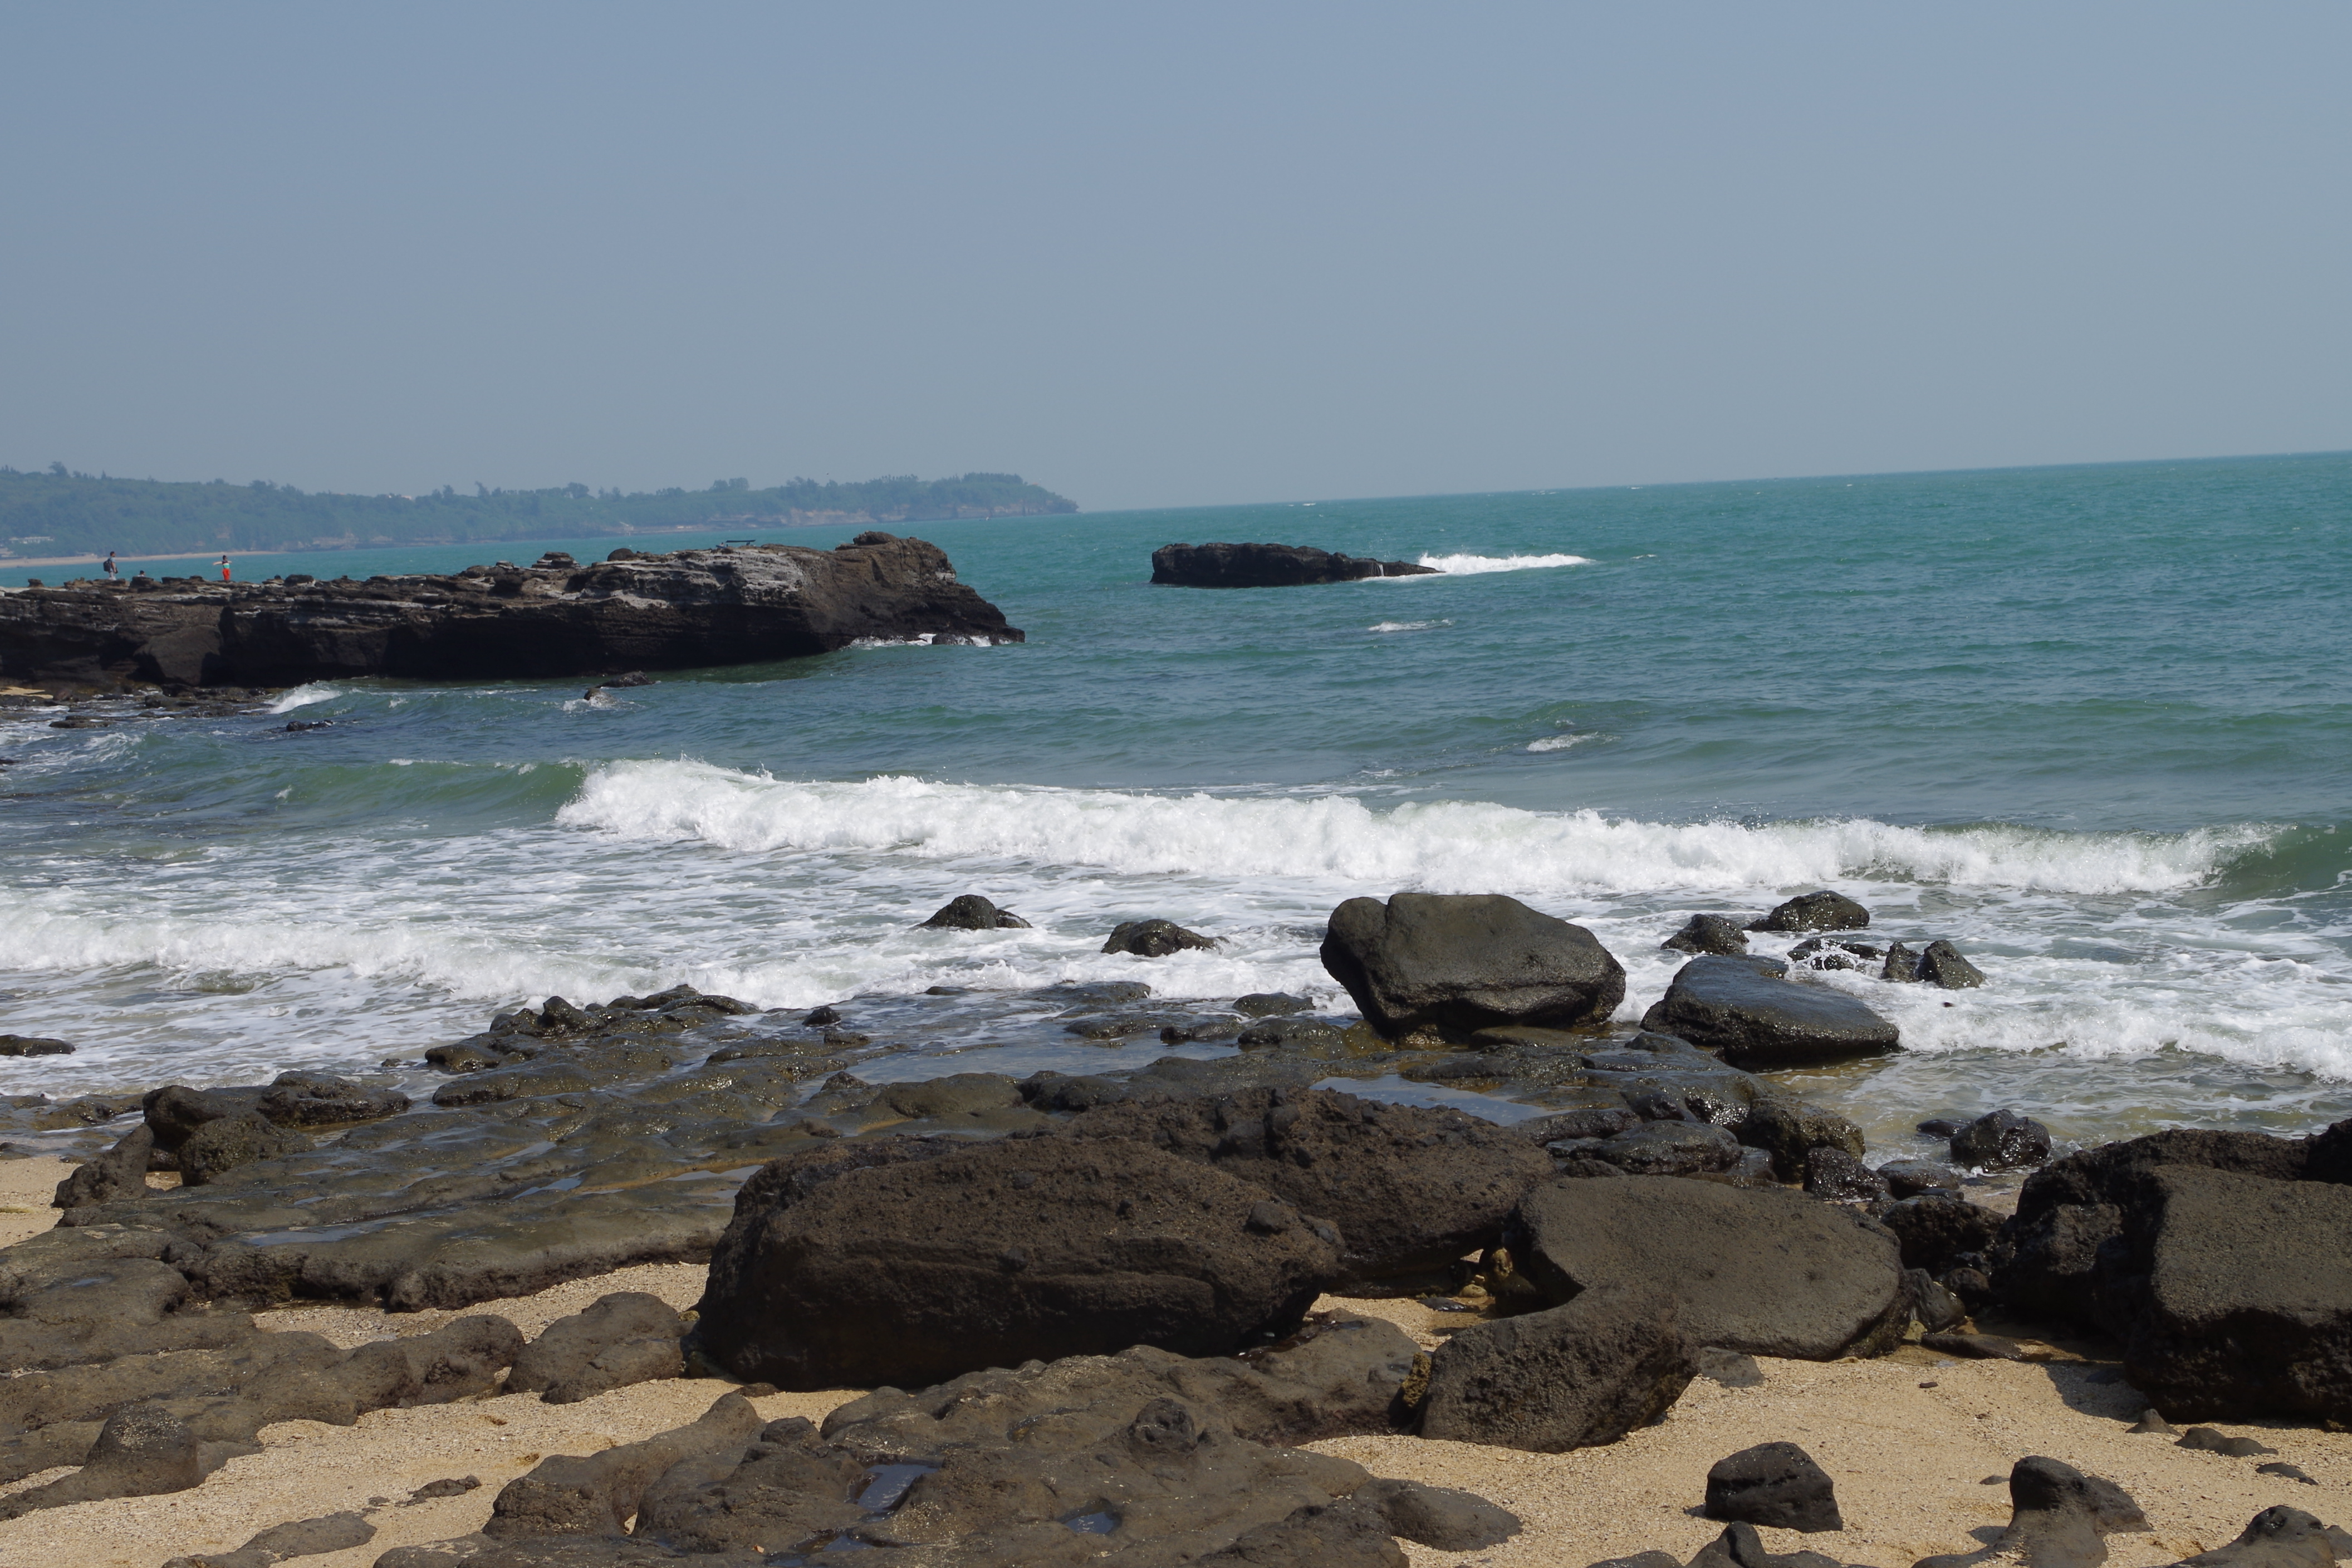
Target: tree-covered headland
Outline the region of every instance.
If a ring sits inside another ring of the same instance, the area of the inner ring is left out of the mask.
[[[742,479],[718,480],[707,489],[667,489],[638,494],[581,485],[527,490],[443,489],[417,496],[312,493],[260,480],[248,484],[133,480],[74,472],[55,463],[46,471],[26,472],[0,466],[0,556],[33,559],[116,551],[130,555],[362,548],[427,543],[596,537],[740,527],[747,532],[794,525],[917,522],[925,521],[1076,512],[1076,503],[1010,474],[972,473],[929,481],[905,475],[847,484],[804,479],[755,490]]]

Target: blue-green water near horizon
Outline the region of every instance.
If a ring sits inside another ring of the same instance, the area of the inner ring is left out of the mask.
[[[2352,1110],[2352,457],[2326,456],[1339,502],[919,524],[1030,639],[1012,647],[882,646],[763,667],[678,674],[589,702],[577,683],[338,683],[287,694],[279,714],[51,731],[38,714],[0,726],[0,888],[14,910],[0,948],[0,1029],[77,1039],[75,1058],[0,1064],[0,1089],[247,1080],[294,1065],[365,1066],[473,1029],[491,1008],[557,991],[580,1000],[686,981],[781,1007],[949,984],[1003,989],[1074,978],[1143,978],[1170,996],[1302,988],[1347,1009],[1314,956],[1321,918],[1340,897],[1407,889],[1507,891],[1592,928],[1630,969],[1629,1019],[1658,997],[1675,965],[1655,944],[1692,910],[1750,911],[1819,885],[1862,898],[1885,935],[1952,938],[1991,976],[1984,990],[1950,994],[1831,974],[1902,1025],[1904,1054],[1798,1084],[1861,1115],[1883,1142],[1926,1112],[2017,1104],[2081,1139],[2176,1122],[2303,1130]],[[1201,539],[1269,539],[1444,564],[1444,574],[1290,590],[1199,592],[1148,584],[1152,547]],[[240,558],[239,574],[436,571],[543,544]],[[1150,962],[1096,951],[1112,922],[1159,914],[1228,939],[1219,951]],[[985,935],[909,930],[948,896],[982,890],[1036,926]],[[850,531],[797,530],[770,537],[824,547]],[[293,711],[332,729],[287,733]]]

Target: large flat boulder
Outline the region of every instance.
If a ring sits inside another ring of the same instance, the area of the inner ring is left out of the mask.
[[[1610,1443],[1654,1420],[1678,1399],[1695,1373],[1696,1348],[1682,1335],[1673,1296],[1653,1285],[1616,1281],[1584,1291],[1561,1307],[1473,1325],[1450,1338],[1433,1356],[1426,1390],[1419,1405],[1420,1433],[1425,1436],[1552,1453]]]
[[[784,545],[680,551],[584,565],[471,567],[457,574],[227,584],[179,577],[147,589],[89,584],[0,595],[0,674],[17,680],[142,681],[178,686],[282,686],[334,678],[387,676],[433,679],[526,679],[738,664],[830,652],[863,638],[1021,642],[1024,635],[971,588],[959,583],[946,554],[929,542],[872,531],[830,552]]]
[[[794,1388],[926,1384],[976,1369],[1150,1345],[1193,1355],[1225,1354],[1295,1328],[1317,1293],[1343,1274],[1339,1233],[1254,1184],[1126,1139],[1013,1139],[926,1161],[848,1171],[790,1203],[782,1188],[747,1189],[714,1253],[698,1329],[703,1351],[740,1376]]]
[[[1248,1089],[1230,1094],[1107,1105],[1075,1116],[1066,1130],[1071,1136],[1126,1138],[1218,1169],[1336,1225],[1346,1245],[1345,1264],[1353,1278],[1372,1279],[1439,1268],[1499,1239],[1503,1223],[1526,1189],[1552,1173],[1550,1159],[1526,1136],[1454,1110],[1390,1104],[1329,1089]]]
[[[1312,547],[1267,543],[1213,542],[1198,545],[1173,543],[1158,548],[1152,557],[1154,584],[1210,588],[1233,588],[1314,584],[1388,576],[1433,574],[1436,569],[1407,563],[1353,557]]]
[[[1642,1026],[1719,1051],[1726,1061],[1751,1069],[1806,1066],[1884,1053],[1899,1046],[1899,1029],[1855,997],[1826,986],[1792,982],[1785,977],[1785,967],[1769,959],[1701,956],[1685,964],[1675,976],[1665,995],[1645,1014]]]
[[[1681,1332],[1694,1345],[1811,1361],[1882,1353],[1896,1342],[1910,1319],[1897,1244],[1891,1235],[1840,1207],[1781,1189],[1745,1189],[1684,1178],[1657,1176],[1610,1181],[1565,1179],[1538,1186],[1524,1196],[1506,1233],[1516,1267],[1551,1300],[1565,1302],[1602,1285],[1633,1285],[1661,1290],[1675,1301]]]
[[[1401,1037],[1423,1031],[1460,1037],[1487,1026],[1512,1025],[1570,1028],[1604,1022],[1624,996],[1624,968],[1586,929],[1539,912],[1507,896],[1399,893],[1385,900],[1354,898],[1335,908],[1319,953],[1325,968],[1349,991],[1368,1022],[1383,1036]]]

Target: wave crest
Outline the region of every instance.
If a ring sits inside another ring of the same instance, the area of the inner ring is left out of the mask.
[[[559,823],[640,839],[698,840],[737,851],[870,852],[1085,866],[1127,874],[1294,878],[1389,889],[1635,892],[1677,889],[1726,890],[1881,880],[2088,894],[2170,891],[2204,883],[2274,830],[2252,826],[2175,834],[2063,833],[2000,824],[1927,830],[1864,819],[1751,825],[1726,822],[1668,824],[1608,818],[1592,810],[1549,814],[1476,802],[1411,803],[1376,811],[1351,796],[1244,798],[943,784],[895,775],[857,783],[795,783],[688,762],[630,762],[598,767],[558,814]]]
[[[1594,563],[1592,558],[1563,553],[1531,555],[1491,556],[1466,553],[1441,555],[1424,553],[1418,558],[1418,564],[1449,574],[1472,574],[1571,566]]]

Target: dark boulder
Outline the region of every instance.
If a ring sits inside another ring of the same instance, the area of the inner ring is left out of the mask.
[[[527,679],[591,675],[629,663],[650,668],[703,668],[827,653],[866,638],[1017,643],[1024,635],[956,576],[945,552],[920,540],[879,538],[827,551],[784,545],[640,554],[625,562],[452,575],[376,576],[365,581],[214,584],[183,580],[136,595],[94,587],[0,595],[0,676],[115,683],[132,679],[174,685],[288,686],[331,678],[384,676],[428,679]]]
[[[2327,1568],[2343,1556],[2335,1532],[2308,1512],[2276,1505],[2256,1514],[2238,1538],[2223,1547],[2186,1559],[2175,1568]]]
[[[1707,1471],[1704,1511],[1708,1519],[1814,1532],[1841,1531],[1843,1525],[1830,1476],[1798,1445],[1783,1441],[1767,1443],[1739,1451],[1718,1461]]]
[[[2103,1537],[2111,1533],[2145,1531],[2149,1524],[2137,1502],[2114,1482],[2087,1475],[2056,1459],[2032,1455],[2016,1462],[2008,1479],[2013,1516],[2003,1532],[1983,1552],[1925,1559],[1916,1568],[1961,1568],[2000,1556],[2019,1557],[2027,1568],[2094,1568],[2108,1556]]]
[[[1570,1152],[1606,1162],[1633,1175],[1692,1175],[1729,1171],[1738,1163],[1742,1150],[1730,1131],[1702,1121],[1648,1121],[1584,1149]],[[1551,1150],[1558,1156],[1562,1151],[1556,1143]]]
[[[1652,1285],[1611,1282],[1585,1290],[1563,1306],[1477,1324],[1452,1336],[1432,1357],[1427,1388],[1419,1405],[1420,1433],[1424,1436],[1551,1453],[1610,1443],[1662,1415],[1679,1397],[1695,1373],[1695,1349],[1679,1331],[1674,1297]]]
[[[1642,1026],[1719,1051],[1726,1061],[1743,1068],[1764,1068],[1805,1066],[1884,1053],[1899,1045],[1898,1028],[1853,997],[1826,986],[1790,982],[1777,960],[1701,956],[1685,964],[1674,978],[1665,995],[1645,1014]]]
[[[1764,1151],[1769,1156],[1776,1177],[1792,1183],[1804,1178],[1808,1156],[1816,1149],[1832,1149],[1857,1158],[1865,1151],[1863,1131],[1847,1118],[1810,1104],[1770,1097],[1755,1100],[1734,1129],[1741,1143]]]
[[[1966,1169],[1985,1170],[2031,1167],[2049,1161],[2053,1144],[2049,1130],[2041,1123],[2003,1108],[1975,1120],[1952,1135],[1949,1152],[1955,1163]]]
[[[348,1080],[323,1075],[282,1073],[253,1105],[256,1112],[278,1126],[299,1129],[338,1127],[383,1120],[408,1110],[412,1103],[408,1096],[394,1089],[371,1089]]]
[[[1791,963],[1820,970],[1860,970],[1881,958],[1885,950],[1874,942],[1843,935],[1822,935],[1805,939],[1790,946],[1788,956]]]
[[[234,1091],[205,1091],[175,1085],[147,1092],[142,1099],[142,1115],[158,1149],[174,1153],[201,1126],[222,1118],[251,1110],[260,1094],[241,1095]]]
[[[1391,1038],[1422,1031],[1465,1036],[1482,1027],[1512,1023],[1566,1028],[1604,1021],[1624,996],[1624,970],[1589,931],[1504,896],[1399,893],[1385,902],[1369,898],[1349,899],[1333,911],[1320,953],[1325,968],[1349,992],[1368,1023]]]
[[[1693,1343],[1758,1354],[1815,1360],[1884,1353],[1898,1341],[1910,1318],[1895,1238],[1847,1211],[1783,1189],[1747,1190],[1710,1182],[1637,1178],[1622,1181],[1553,1181],[1529,1191],[1506,1230],[1517,1267],[1549,1300],[1561,1302],[1601,1283],[1654,1285],[1676,1300],[1682,1333]]]
[[[1948,942],[1938,940],[1929,944],[1921,954],[1918,963],[1918,980],[1947,989],[1979,988],[1986,982],[1984,974]]]
[[[639,1509],[648,1488],[678,1464],[706,1456],[739,1456],[763,1426],[759,1414],[742,1394],[725,1394],[696,1422],[635,1443],[616,1446],[587,1458],[559,1456],[541,1460],[531,1471],[506,1484],[496,1499],[484,1533],[494,1538],[579,1534],[614,1535]]]
[[[1308,997],[1281,993],[1253,993],[1237,997],[1231,1005],[1233,1012],[1245,1017],[1261,1018],[1303,1013],[1311,1010],[1313,1004]]]
[[[703,1351],[740,1376],[793,1388],[931,1383],[974,1368],[1149,1344],[1192,1354],[1225,1353],[1295,1327],[1318,1290],[1342,1275],[1339,1233],[1255,1185],[1126,1139],[1012,1139],[918,1163],[883,1165],[836,1176],[787,1206],[748,1187],[713,1257],[698,1331]]]
[[[1821,890],[1790,899],[1750,924],[1750,931],[1776,932],[1843,931],[1867,928],[1870,921],[1870,911],[1855,900],[1832,891]]]
[[[1890,943],[1885,952],[1880,978],[1890,983],[1916,983],[1921,979],[1921,954],[1898,940]]]
[[[919,928],[980,931],[1002,929],[1028,929],[1029,922],[977,894],[965,894],[954,898],[920,924]]]
[[[204,1473],[199,1440],[182,1419],[157,1402],[125,1405],[107,1418],[78,1470],[56,1481],[0,1498],[0,1520],[15,1519],[41,1509],[107,1499],[153,1495],[189,1489],[201,1482]]]
[[[1922,1268],[1906,1268],[1906,1275],[1914,1317],[1927,1333],[1937,1334],[1958,1329],[1968,1317],[1968,1304],[1954,1291]]]
[[[1807,1152],[1803,1190],[1815,1197],[1840,1202],[1873,1202],[1887,1198],[1890,1190],[1884,1178],[1842,1149],[1818,1146]]]
[[[1464,1552],[1496,1545],[1521,1531],[1518,1517],[1473,1493],[1403,1480],[1374,1479],[1349,1497],[1348,1510],[1370,1513],[1387,1533],[1444,1552]]]
[[[1210,1164],[1337,1226],[1346,1244],[1345,1266],[1355,1278],[1371,1279],[1439,1268],[1499,1239],[1504,1221],[1528,1188],[1551,1173],[1546,1155],[1521,1134],[1451,1109],[1405,1106],[1322,1089],[1258,1089],[1224,1095],[1112,1104],[1078,1114],[1065,1128],[1066,1137],[1129,1139],[1190,1161]]]
[[[1266,543],[1214,542],[1197,545],[1172,543],[1155,550],[1152,556],[1154,584],[1210,588],[1231,588],[1302,585],[1389,576],[1433,574],[1436,569],[1406,563],[1352,557],[1311,547]]]
[[[605,1295],[587,1308],[551,1323],[517,1356],[505,1385],[509,1393],[540,1392],[544,1404],[572,1404],[617,1387],[683,1375],[681,1342],[687,1325],[681,1315],[658,1298],[644,1292],[617,1292]]]
[[[110,1149],[78,1167],[58,1185],[52,1202],[55,1208],[70,1209],[82,1205],[142,1198],[148,1192],[144,1179],[155,1150],[152,1131],[143,1123],[129,1131]]]
[[[1786,1554],[1773,1554],[1767,1551],[1754,1525],[1744,1522],[1730,1523],[1717,1539],[1701,1549],[1690,1561],[1687,1568],[1839,1568],[1837,1559],[1814,1552],[1802,1550]],[[1670,1555],[1652,1552],[1623,1562],[1639,1563],[1662,1555],[1671,1563]]]
[[[317,1555],[360,1547],[373,1540],[377,1531],[359,1511],[348,1511],[274,1526],[253,1536],[243,1546],[230,1552],[176,1557],[168,1561],[163,1568],[269,1568],[290,1558]]]
[[[1893,1197],[1906,1199],[1933,1192],[1958,1192],[1963,1184],[1959,1173],[1937,1162],[1903,1159],[1885,1163],[1877,1167],[1877,1173],[1887,1183]]]
[[[11,1034],[0,1034],[0,1057],[28,1057],[72,1054],[76,1047],[68,1042],[54,1038]]]
[[[1997,1211],[1952,1196],[1928,1194],[1900,1201],[1877,1211],[1876,1221],[1897,1237],[1904,1266],[1940,1275],[1955,1267],[1960,1255],[1985,1253],[1993,1244],[2004,1219]]]
[[[1154,959],[1187,950],[1213,950],[1218,940],[1188,930],[1166,920],[1158,918],[1120,923],[1113,930],[1100,951],[1105,953],[1125,953]]]
[[[1724,916],[1698,914],[1692,916],[1685,925],[1661,943],[1662,948],[1696,954],[1737,955],[1747,952],[1748,941],[1745,930],[1738,921]]]
[[[2229,1436],[2210,1426],[2191,1426],[2177,1442],[2176,1447],[2214,1453],[2231,1458],[2245,1458],[2275,1453],[2275,1449],[2249,1437]]]
[[[184,1185],[201,1186],[242,1165],[306,1152],[313,1146],[310,1137],[279,1126],[258,1114],[248,1112],[218,1118],[197,1126],[175,1152]]]

